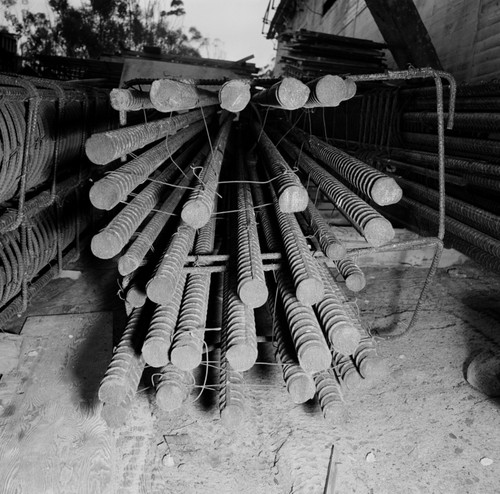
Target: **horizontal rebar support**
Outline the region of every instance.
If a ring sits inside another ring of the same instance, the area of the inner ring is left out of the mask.
[[[496,132],[500,126],[500,114],[490,113],[455,113],[454,120],[454,130],[463,130],[477,132]],[[437,126],[437,113],[433,112],[408,112],[402,114],[402,123],[406,125],[421,125],[434,130]],[[447,119],[447,113],[444,113],[444,118]]]
[[[309,175],[318,187],[351,223],[366,239],[371,244],[375,246],[379,246],[392,240],[395,234],[393,229],[391,223],[355,194],[337,180],[330,174],[289,141],[283,138],[281,145],[293,160],[298,160],[298,164],[305,173]]]
[[[280,209],[283,213],[291,213],[303,211],[307,207],[308,199],[308,195],[306,190],[296,175],[264,131],[260,124],[254,123],[254,130],[262,156],[273,182],[278,198],[278,202]]]
[[[151,84],[150,95],[151,102],[156,109],[161,112],[166,112],[186,110],[199,107],[204,107],[218,104],[218,94],[213,92],[207,91],[196,86],[196,85],[168,79],[161,79],[155,81]]]
[[[149,97],[149,93],[142,91],[131,89],[122,89],[116,88],[111,90],[110,95],[110,103],[113,109],[120,111],[135,111],[154,108]]]
[[[149,176],[164,163],[183,145],[204,129],[204,122],[198,122],[168,138],[167,142],[162,142],[141,154],[141,155],[116,169],[94,184],[89,192],[89,196],[92,203],[98,209],[110,210],[122,201],[126,200],[127,197],[137,186],[146,181]],[[178,172],[177,168],[172,162],[169,166],[172,178]]]
[[[156,141],[164,137],[173,135],[179,130],[185,128],[194,123],[211,116],[215,111],[216,107],[211,107],[204,110],[203,114],[201,110],[195,110],[187,113],[119,129],[95,134],[88,138],[85,145],[86,154],[90,161],[95,164],[104,165]]]
[[[285,77],[280,81],[273,85],[268,89],[264,89],[252,96],[252,101],[261,105],[270,107],[279,108],[287,110],[295,110],[304,106],[309,98],[310,91],[308,87],[297,79],[289,77]]]
[[[233,115],[229,114],[225,121],[221,125],[214,143],[212,151],[206,159],[197,184],[184,205],[181,212],[181,217],[186,224],[196,229],[200,228],[208,222],[214,210],[216,194],[218,185],[220,172],[233,119]]]
[[[500,240],[500,217],[482,209],[455,198],[448,196],[446,198],[446,214],[455,218],[455,219],[464,223]],[[433,189],[414,183],[402,178],[398,177],[397,180],[408,194],[412,197],[418,200],[426,203],[435,208],[439,206],[439,193]]]
[[[251,97],[250,88],[250,82],[248,81],[237,79],[226,82],[220,89],[218,95],[221,108],[234,113],[239,112],[245,109],[249,102]]]
[[[342,177],[360,191],[374,201],[378,205],[383,206],[397,203],[402,198],[402,191],[393,178],[386,175],[371,166],[315,137],[297,129],[293,129],[292,134],[297,141],[304,144],[307,151],[311,153],[332,171]]]

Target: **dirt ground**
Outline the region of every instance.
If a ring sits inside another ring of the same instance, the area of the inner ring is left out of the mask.
[[[123,428],[109,433],[113,441],[113,482],[109,492],[126,493],[224,494],[333,493],[341,494],[428,493],[498,493],[500,483],[500,402],[488,398],[469,386],[464,380],[464,364],[482,348],[498,350],[500,345],[500,278],[471,264],[438,270],[416,330],[405,339],[379,342],[379,353],[389,360],[390,374],[386,380],[362,388],[345,396],[350,417],[340,426],[329,425],[323,418],[317,403],[294,405],[285,391],[279,369],[272,362],[271,343],[260,343],[259,364],[246,374],[246,419],[242,427],[232,432],[223,428],[218,417],[217,393],[209,389],[198,398],[199,388],[195,388],[186,407],[172,414],[159,411],[155,405],[149,378],[144,379],[129,420]],[[367,288],[350,301],[359,309],[360,318],[366,326],[381,332],[402,327],[409,320],[426,270],[408,267],[395,269],[366,268]],[[70,268],[78,270],[85,267],[79,280],[57,279],[34,301],[29,314],[74,313],[113,310],[117,327],[124,321],[115,295],[118,288],[114,268],[101,262],[88,264],[88,259]],[[335,489],[325,490],[329,470]],[[215,369],[208,366],[208,383],[213,382]],[[204,368],[197,375],[198,382],[205,381]],[[212,353],[209,360],[217,361],[217,353]]]

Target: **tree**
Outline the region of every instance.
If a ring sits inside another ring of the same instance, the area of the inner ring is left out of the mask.
[[[137,0],[93,0],[79,7],[74,7],[66,0],[49,0],[49,4],[55,15],[55,22],[53,26],[43,13],[33,14],[23,10],[22,20],[7,12],[5,16],[11,28],[20,36],[22,53],[26,56],[40,54],[63,55],[73,57],[83,57],[96,58],[105,53],[115,53],[127,50],[140,50],[147,45],[159,46],[166,53],[195,56],[201,56],[199,48],[208,42],[195,27],[185,31],[175,22],[185,14],[183,0],[171,0],[168,12],[160,9],[158,0],[149,0],[146,7],[142,8]],[[17,0],[0,0],[0,4],[7,8],[15,4]]]

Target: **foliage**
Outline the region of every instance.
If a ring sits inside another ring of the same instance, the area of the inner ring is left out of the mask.
[[[185,13],[183,0],[170,0],[170,10],[160,10],[158,0],[149,0],[144,8],[135,0],[92,0],[78,8],[69,4],[68,0],[49,0],[49,4],[55,15],[54,25],[43,13],[33,13],[23,10],[21,20],[7,10],[5,17],[11,28],[20,36],[23,55],[46,54],[96,58],[105,53],[113,54],[125,50],[141,50],[145,46],[158,46],[166,53],[195,56],[200,56],[199,47],[207,45],[209,41],[194,27],[185,30],[180,27],[178,21]],[[0,4],[7,8],[15,4],[17,0],[0,0]]]

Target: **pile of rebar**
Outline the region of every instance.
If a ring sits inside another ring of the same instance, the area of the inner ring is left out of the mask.
[[[500,85],[496,82],[473,85],[461,85],[457,87],[454,118],[450,126],[450,89],[445,85],[442,114],[446,128],[441,144],[437,136],[439,107],[436,100],[436,88],[424,86],[397,89],[373,89],[362,96],[359,113],[348,140],[342,138],[335,140],[336,145],[348,147],[351,154],[362,156],[375,166],[392,174],[405,193],[400,211],[391,211],[392,215],[411,228],[426,234],[436,233],[439,222],[438,208],[442,194],[439,185],[439,151],[440,144],[446,153],[444,161],[445,168],[444,181],[446,185],[446,244],[457,249],[486,267],[500,272],[500,210],[496,200],[500,187],[500,140],[498,131],[500,122]]]
[[[80,234],[88,224],[88,210],[86,197],[80,194],[91,174],[89,165],[84,156],[84,143],[89,134],[110,128],[115,120],[108,103],[109,92],[36,78],[0,74],[0,324],[4,325],[8,320],[26,309],[29,298],[46,284],[61,269],[65,260],[72,259],[78,252]]]
[[[101,384],[99,396],[104,405],[102,415],[111,426],[123,425],[144,371],[152,373],[158,407],[168,412],[185,405],[194,390],[217,389],[221,419],[227,427],[236,427],[245,415],[245,373],[258,363],[259,346],[271,340],[292,402],[301,403],[317,397],[325,418],[338,423],[345,419],[345,394],[365,381],[385,375],[387,368],[342,292],[329,267],[345,280],[349,290],[361,290],[366,282],[362,272],[329,228],[309,196],[305,184],[311,179],[374,248],[389,243],[395,234],[389,221],[343,184],[344,180],[381,205],[394,204],[401,198],[401,190],[394,180],[360,161],[288,129],[286,138],[276,122],[263,124],[263,114],[249,109],[239,114],[235,123],[234,113],[219,109],[221,93],[209,95],[199,84],[167,80],[151,81],[149,94],[131,94],[134,108],[149,106],[190,111],[157,121],[161,131],[149,130],[150,123],[90,137],[86,145],[87,154],[96,164],[128,154],[132,157],[92,186],[89,197],[97,208],[110,210],[124,203],[107,226],[93,236],[91,247],[94,254],[103,259],[117,256],[129,321]],[[254,104],[282,109],[291,101],[304,107],[310,96],[311,88],[286,79],[251,95]],[[198,366],[208,365],[209,354],[216,358],[219,375],[216,382],[196,379]],[[269,314],[268,330],[256,324],[256,312]],[[334,94],[349,87],[342,78],[333,79]],[[112,150],[105,142],[116,143]],[[149,145],[141,154],[132,154]]]
[[[386,45],[369,40],[340,36],[301,29],[293,33],[285,32],[279,36],[284,51],[277,63],[284,64],[283,73],[290,76],[307,79],[312,79],[328,74],[356,74],[376,72],[383,72],[386,68],[384,50]]]

